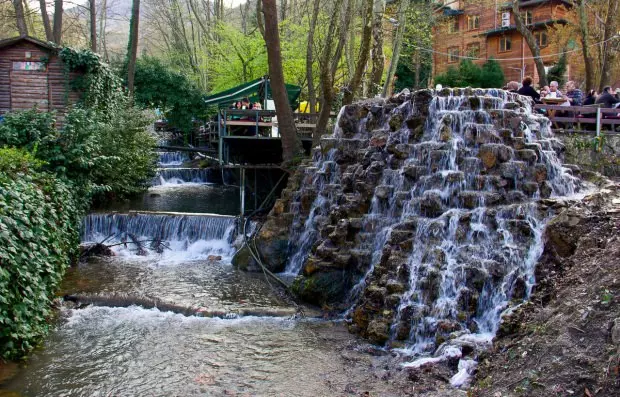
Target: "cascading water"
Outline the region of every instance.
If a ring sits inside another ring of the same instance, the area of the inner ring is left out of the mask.
[[[366,106],[353,105],[342,112],[354,115],[339,124],[332,137],[322,139],[322,151],[331,148],[329,155],[337,159],[339,176],[331,175],[329,194],[320,194],[313,202],[302,230],[293,235],[297,241],[288,270],[297,273],[310,263],[326,263],[333,269],[342,257],[340,266],[358,274],[359,282],[350,289],[347,314],[363,335],[380,342],[388,342],[408,354],[434,354],[438,358],[459,355],[463,344],[487,343],[497,330],[502,312],[515,300],[527,299],[533,286],[535,265],[542,252],[542,231],[549,213],[540,210],[535,201],[541,198],[572,195],[579,189],[579,182],[558,158],[563,146],[553,136],[547,119],[533,113],[528,99],[500,90],[463,89],[438,93],[425,90],[401,98],[400,103]],[[309,189],[322,189],[317,183],[326,161],[320,156],[312,166],[305,169],[307,183],[291,206],[303,204],[304,193]],[[376,107],[384,107],[390,116],[383,122],[369,123],[366,114],[379,112]],[[454,384],[458,384],[474,366],[466,361]],[[312,274],[305,272],[306,285],[311,286]],[[347,147],[353,140],[359,144],[352,150]],[[368,201],[351,199],[366,195]],[[345,223],[344,231],[338,234],[339,225]]]
[[[152,182],[152,186],[163,185],[161,186],[186,184],[190,183],[197,184],[204,184],[209,183],[215,179],[217,175],[213,169],[185,168],[162,168],[158,170]]]
[[[108,244],[113,245],[116,252],[122,255],[134,255],[137,251],[144,255],[160,253],[171,259],[203,259],[210,255],[220,255],[231,256],[233,252],[231,245],[235,229],[236,221],[235,217],[205,215],[167,214],[90,214],[84,218],[82,228],[82,243],[96,243],[104,241]]]
[[[300,222],[299,215],[293,222],[296,227],[293,228],[293,232],[290,242],[290,251],[295,252],[291,257],[284,272],[285,274],[296,275],[300,272],[302,266],[317,236],[317,231],[315,223],[316,217],[326,216],[328,208],[325,208],[325,204],[331,199],[329,185],[338,183],[339,173],[338,165],[334,160],[337,153],[337,149],[332,149],[324,156],[320,153],[316,162],[318,171],[311,169],[306,171],[312,180],[308,187],[303,189],[300,193],[300,197],[305,197],[305,201],[309,201],[309,197],[316,196],[311,205],[310,210],[310,214],[303,225],[303,229],[299,228],[300,225],[295,225]],[[298,216],[300,212],[296,211]]]
[[[159,167],[163,168],[174,167],[179,167],[185,162],[189,160],[189,156],[184,152],[180,152],[158,152],[159,158],[158,163]]]

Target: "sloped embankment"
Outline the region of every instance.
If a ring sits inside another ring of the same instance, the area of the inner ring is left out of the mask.
[[[505,318],[496,338],[493,350],[480,359],[475,396],[620,396],[620,185],[616,184],[608,187],[576,204],[563,209],[547,226],[545,251],[537,267],[537,288],[530,301],[522,305],[510,316]]]

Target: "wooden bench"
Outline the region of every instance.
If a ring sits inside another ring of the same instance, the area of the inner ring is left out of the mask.
[[[578,132],[584,132],[582,125],[589,125],[595,127],[593,131],[600,133],[604,126],[610,126],[611,133],[615,132],[616,127],[620,126],[620,109],[614,108],[603,108],[598,105],[574,106],[567,106],[538,104],[534,106],[536,110],[544,110],[548,112],[548,118],[554,125],[556,129],[560,129],[556,123],[571,123],[577,125],[577,129],[569,131]],[[564,113],[559,116],[556,115],[558,111]]]

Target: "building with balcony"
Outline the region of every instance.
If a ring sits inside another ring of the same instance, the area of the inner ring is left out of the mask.
[[[517,31],[510,3],[488,0],[443,0],[438,9],[441,17],[433,32],[433,76],[443,73],[451,66],[457,67],[463,57],[473,57],[472,61],[480,66],[488,59],[492,58],[499,61],[507,81],[521,81],[524,76],[529,75],[533,77],[536,85],[538,78],[538,74],[529,48],[523,36]],[[526,24],[532,31],[539,45],[545,66],[550,68],[560,59],[556,54],[562,52],[568,43],[562,41],[558,32],[571,20],[571,3],[563,0],[520,0],[520,11]],[[579,79],[577,70],[574,66],[578,59],[569,56],[567,72],[570,79]]]

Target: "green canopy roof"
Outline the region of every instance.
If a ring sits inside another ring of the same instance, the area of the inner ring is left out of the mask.
[[[270,83],[269,78],[266,76],[255,80],[206,97],[204,100],[207,106],[216,106],[219,108],[229,108],[234,102],[239,101],[248,96],[251,103],[260,102],[264,107],[267,99],[272,99]],[[301,87],[294,85],[286,84],[286,88],[288,96],[289,102],[292,108],[297,108],[299,95],[301,91]]]

